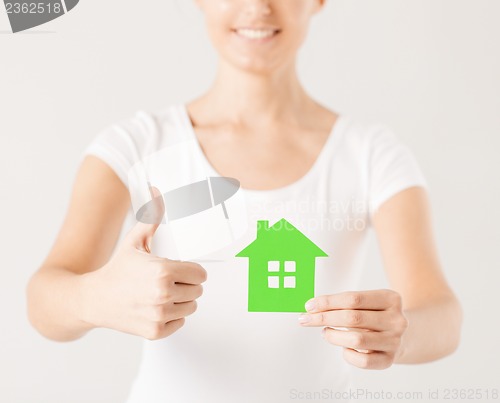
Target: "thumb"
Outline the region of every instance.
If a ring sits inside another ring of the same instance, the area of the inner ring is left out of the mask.
[[[150,254],[150,244],[157,229],[162,222],[165,212],[165,208],[163,198],[161,192],[155,187],[153,187],[148,183],[152,199],[142,207],[137,214],[138,221],[127,236],[128,243],[136,248],[144,251]]]

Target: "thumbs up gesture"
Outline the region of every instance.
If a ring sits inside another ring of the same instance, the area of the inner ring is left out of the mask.
[[[144,220],[153,224],[138,222],[128,233],[109,262],[101,268],[93,272],[87,273],[90,289],[94,290],[91,300],[85,304],[84,318],[95,327],[105,327],[154,340],[166,337],[178,330],[185,322],[185,317],[195,312],[197,307],[196,299],[201,296],[203,291],[201,283],[206,282],[207,274],[202,265],[192,262],[173,260],[153,255],[150,251],[150,243],[165,213],[163,201],[160,191],[154,187],[150,189],[155,202],[154,210],[147,213],[155,215]]]

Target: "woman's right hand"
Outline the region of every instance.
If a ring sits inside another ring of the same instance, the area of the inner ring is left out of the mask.
[[[151,189],[155,202],[155,224],[137,223],[126,236],[109,262],[98,270],[83,274],[83,291],[86,295],[82,316],[83,320],[95,327],[105,327],[153,340],[164,338],[178,330],[185,322],[185,317],[195,312],[197,305],[196,299],[201,296],[203,291],[201,283],[205,282],[208,274],[201,265],[193,262],[172,260],[150,254],[150,242],[164,215],[164,207],[161,193],[155,188]]]

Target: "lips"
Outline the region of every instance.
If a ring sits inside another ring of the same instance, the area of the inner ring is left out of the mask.
[[[280,29],[272,27],[263,27],[259,28],[249,27],[242,27],[240,28],[236,28],[232,30],[238,36],[248,40],[257,41],[265,41],[274,37],[282,31]]]

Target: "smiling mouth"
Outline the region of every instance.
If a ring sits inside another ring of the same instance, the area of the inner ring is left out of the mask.
[[[250,40],[257,41],[265,41],[273,38],[278,35],[282,31],[279,29],[266,29],[244,28],[239,28],[237,29],[232,29],[232,31],[240,37]]]

